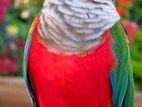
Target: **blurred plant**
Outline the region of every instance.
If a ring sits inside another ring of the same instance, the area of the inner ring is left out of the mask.
[[[131,22],[127,20],[125,20],[122,22],[126,30],[126,32],[128,36],[129,43],[132,43],[135,39],[137,35],[137,30],[138,28],[136,23],[135,22]]]
[[[131,49],[132,62],[134,70],[135,84],[136,88],[142,90],[142,27],[139,27],[137,36],[135,40],[131,45],[130,49]]]
[[[116,8],[120,15],[122,16],[126,16],[127,18],[129,10],[129,9],[135,1],[136,0],[117,0],[117,7]]]
[[[0,2],[3,4],[0,4],[0,21],[1,19],[0,27],[1,31],[0,29],[0,75],[15,75],[22,76],[22,64],[23,52],[26,36],[27,38],[27,33],[29,29],[30,25],[32,21],[38,13],[41,8],[41,6],[42,0],[12,0],[14,1],[10,3],[10,0],[0,0]],[[10,5],[11,3],[11,7]]]
[[[7,10],[11,3],[10,0],[0,0],[0,23],[2,23],[5,19],[6,14],[6,10]]]
[[[12,53],[3,53],[1,54],[0,55],[0,73],[4,75],[8,75],[6,74],[10,75],[8,74],[12,75],[16,74],[18,70],[18,62],[16,57],[16,59],[12,57],[16,55],[15,53],[10,54]]]
[[[24,41],[14,36],[9,36],[11,37],[7,37],[4,41],[3,48],[5,48],[5,50],[2,50],[4,51],[0,53],[0,74],[5,75],[17,75],[20,73],[18,72],[21,66],[21,62],[22,58],[21,56],[23,52],[24,45],[25,45]]]

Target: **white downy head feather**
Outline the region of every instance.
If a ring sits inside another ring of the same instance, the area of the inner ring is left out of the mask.
[[[46,42],[49,50],[50,51],[58,53],[71,54],[79,54],[83,52],[91,50],[96,48],[103,40],[102,34],[107,30],[111,28],[120,18],[116,10],[112,0],[45,0],[44,4],[40,18],[40,24],[38,29],[42,39]]]

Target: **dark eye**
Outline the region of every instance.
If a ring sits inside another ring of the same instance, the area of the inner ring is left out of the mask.
[[[97,0],[98,1],[93,0],[91,1],[96,4],[100,4],[109,5],[105,2],[103,3],[104,2],[100,2]]]
[[[98,4],[96,3],[100,3],[99,2],[92,0],[92,2]]]
[[[102,2],[100,2],[97,0],[98,1],[92,0],[92,2],[96,4],[100,4]]]

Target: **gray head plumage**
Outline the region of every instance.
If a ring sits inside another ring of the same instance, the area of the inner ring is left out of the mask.
[[[53,44],[48,44],[49,47],[54,48],[54,46],[59,49],[66,53],[80,53],[84,51],[89,50],[94,48],[100,44],[103,38],[102,35],[105,31],[112,27],[120,18],[118,14],[112,1],[110,0],[45,0],[44,5],[42,10],[42,14],[40,18],[41,20],[39,28],[40,36],[41,34],[43,39],[49,40],[48,39],[52,40]]]

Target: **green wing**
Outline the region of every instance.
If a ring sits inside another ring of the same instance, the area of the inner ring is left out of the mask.
[[[35,93],[32,83],[30,76],[28,72],[28,63],[30,48],[32,40],[33,31],[35,27],[35,24],[37,20],[37,18],[35,18],[34,22],[33,22],[29,31],[28,36],[27,38],[25,47],[24,52],[23,68],[24,74],[25,79],[28,90],[32,99],[33,105],[33,107],[39,107],[35,94]]]
[[[111,33],[112,37],[114,41],[113,48],[115,54],[118,62],[118,64],[114,72],[113,70],[110,75],[111,75],[112,88],[113,92],[113,97],[112,95],[114,107],[134,107],[134,88],[133,75],[133,71],[131,61],[130,53],[128,45],[128,42],[125,31],[123,27],[120,22],[117,22],[113,28],[112,26]]]

